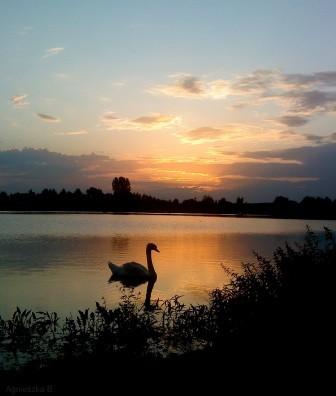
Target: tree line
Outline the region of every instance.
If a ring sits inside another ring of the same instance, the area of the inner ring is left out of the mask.
[[[112,182],[112,193],[105,193],[100,189],[91,186],[84,193],[78,188],[72,192],[63,189],[59,193],[54,189],[44,189],[40,194],[30,190],[25,193],[14,193],[8,194],[4,191],[0,192],[0,211],[82,211],[105,212],[138,212],[161,213],[189,213],[222,214],[241,216],[264,216],[284,218],[336,219],[336,199],[332,200],[328,197],[316,197],[306,196],[299,203],[283,196],[277,196],[273,202],[263,203],[249,203],[239,196],[234,203],[224,198],[216,200],[209,195],[204,195],[202,199],[192,198],[181,201],[177,199],[170,200],[160,199],[147,194],[132,193],[131,184],[128,178],[122,177],[115,177]]]

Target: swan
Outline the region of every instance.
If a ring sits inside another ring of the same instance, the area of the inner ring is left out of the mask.
[[[148,269],[144,266],[136,262],[128,262],[120,266],[117,265],[109,261],[108,265],[112,272],[112,276],[114,280],[128,281],[134,282],[137,284],[145,283],[148,280],[156,280],[157,276],[153,264],[151,254],[152,250],[159,252],[157,246],[153,243],[147,243],[146,249],[147,265]]]

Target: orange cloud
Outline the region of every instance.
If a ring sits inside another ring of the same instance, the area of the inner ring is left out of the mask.
[[[122,119],[115,116],[113,112],[109,111],[104,114],[101,119],[102,123],[107,130],[136,130],[140,131],[151,130],[158,130],[163,129],[170,128],[174,126],[180,125],[181,120],[178,116],[159,114],[155,114],[151,116],[145,116],[139,117],[133,120],[129,119]]]
[[[208,83],[199,79],[198,77],[190,75],[182,75],[177,76],[177,80],[171,84],[159,85],[152,87],[149,91],[150,93],[159,94],[163,94],[176,97],[180,97],[190,99],[198,99],[205,98],[220,99],[226,97],[230,92],[229,87],[229,83],[223,80],[216,80]]]
[[[87,135],[88,133],[87,131],[83,129],[83,130],[74,131],[66,132],[56,132],[53,134],[58,135],[69,135],[74,136],[83,135]]]

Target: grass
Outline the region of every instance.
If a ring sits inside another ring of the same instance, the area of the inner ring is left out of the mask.
[[[162,377],[168,383],[180,383],[183,377],[187,389],[200,386],[206,382],[222,384],[226,377],[232,386],[232,379],[239,373],[248,378],[273,378],[276,383],[291,373],[297,376],[297,369],[304,369],[306,374],[316,368],[324,367],[324,373],[328,373],[328,367],[323,364],[330,353],[330,344],[334,338],[333,323],[335,294],[334,290],[336,247],[334,236],[330,229],[325,228],[324,240],[320,241],[308,226],[303,244],[285,245],[276,249],[271,261],[254,252],[255,262],[243,264],[243,272],[239,274],[222,269],[230,274],[231,281],[227,285],[211,291],[208,305],[186,306],[180,303],[178,295],[166,301],[154,300],[150,309],[139,303],[139,296],[131,289],[125,289],[118,308],[109,310],[105,304],[96,303],[95,311],[79,311],[76,317],[69,316],[62,322],[56,313],[38,312],[16,309],[10,320],[3,320],[0,316],[0,374],[2,388],[10,391],[9,385],[40,383],[52,386],[53,391],[64,389],[70,391],[69,383],[73,385],[72,390],[87,389],[92,386],[96,391],[100,385],[113,388],[119,385],[137,388],[137,382],[156,375]],[[193,373],[193,381],[188,381],[186,370]]]

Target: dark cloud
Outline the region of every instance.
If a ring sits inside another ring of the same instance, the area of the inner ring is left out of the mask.
[[[198,78],[194,76],[184,76],[186,77],[180,79],[177,84],[177,86],[181,88],[183,90],[193,94],[199,94],[203,93],[204,89]]]
[[[102,120],[105,121],[116,120],[117,118],[114,114],[113,112],[109,111],[105,113],[104,113],[102,117]]]
[[[121,175],[131,176],[137,167],[136,161],[117,161],[106,156],[94,154],[77,156],[73,155],[65,155],[43,149],[26,148],[22,150],[16,150],[0,151],[0,190],[8,192],[25,192],[32,188],[35,191],[39,191],[45,188],[53,188],[58,189],[65,188],[71,190],[77,188],[85,189],[93,186],[105,190],[109,190],[113,177]]]
[[[279,71],[269,70],[257,70],[246,76],[241,76],[237,78],[232,82],[232,86],[233,92],[247,93],[254,92],[259,92],[264,91],[269,89],[275,85],[279,78]]]
[[[307,134],[306,137],[307,140],[313,142],[317,144],[323,144],[325,139],[325,137],[322,137],[317,135]]]
[[[52,116],[44,114],[38,113],[36,113],[37,116],[43,120],[49,122],[60,122],[61,120],[59,118]]]
[[[171,96],[189,98],[199,98],[205,96],[209,94],[209,87],[207,87],[205,83],[195,76],[182,74],[182,75],[177,76],[177,80],[173,84],[163,85],[159,85],[152,88],[149,92],[155,93],[155,94],[159,93]],[[219,89],[218,88],[219,83],[218,81],[214,83],[217,87],[215,91]]]
[[[241,155],[242,157],[259,159],[266,158],[281,158],[285,160],[292,160],[294,164],[290,165],[300,171],[300,174],[297,173],[293,176],[300,176],[304,175],[307,177],[311,176],[316,177],[320,172],[323,167],[323,163],[318,166],[319,162],[323,162],[324,157],[330,165],[334,164],[336,170],[336,144],[332,143],[333,144],[326,144],[319,146],[307,146],[295,148],[276,150],[267,150],[250,152],[246,152]],[[289,165],[283,165],[286,167]]]
[[[277,122],[283,125],[285,125],[289,127],[297,127],[302,126],[308,123],[309,121],[309,119],[305,117],[294,115],[290,115],[286,116],[283,116],[276,119]]]
[[[294,148],[285,150],[280,150],[253,152],[246,152],[242,156],[247,158],[268,159],[267,163],[240,162],[227,166],[224,170],[225,174],[244,176],[246,179],[241,183],[237,178],[237,191],[251,199],[259,201],[273,198],[277,195],[283,195],[293,199],[299,200],[308,195],[313,196],[328,196],[334,200],[336,197],[336,175],[334,171],[336,168],[336,144],[326,144],[319,146]],[[269,161],[270,158],[283,159],[282,163]],[[225,185],[225,175],[222,175],[223,185]]]
[[[144,125],[149,125],[153,126],[160,125],[158,126],[168,125],[176,120],[176,116],[164,115],[157,115],[153,116],[143,116],[133,120],[131,122],[135,124]]]
[[[296,87],[313,85],[336,86],[336,71],[329,71],[327,72],[319,72],[311,74],[290,74],[284,75],[283,79],[285,83],[296,86]]]
[[[333,92],[327,92],[316,90],[312,91],[296,92],[291,92],[285,95],[293,99],[293,104],[289,110],[289,111],[293,112],[306,113],[317,112],[315,111],[326,112],[335,111],[336,107],[336,94]]]

